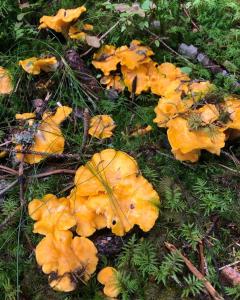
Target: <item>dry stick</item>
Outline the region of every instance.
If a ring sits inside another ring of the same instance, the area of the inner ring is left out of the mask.
[[[68,158],[79,159],[81,158],[80,155],[76,154],[58,154],[43,152],[36,151],[30,150],[23,150],[11,149],[0,147],[0,149],[6,151],[6,152],[15,153],[30,154],[44,156],[51,158]]]
[[[224,268],[233,266],[240,263],[240,260],[234,262],[219,268],[219,271],[223,270]]]
[[[100,41],[106,37],[120,22],[120,20],[118,20],[115,24],[106,31],[99,39],[99,41]],[[93,48],[92,46],[91,48],[90,48],[82,54],[81,53],[80,58],[84,57],[85,56],[94,49]]]
[[[193,21],[188,10],[184,5],[184,3],[182,6],[185,14],[188,18],[189,16],[189,18],[191,22],[195,29],[196,28],[199,32],[200,29],[198,25]]]
[[[224,300],[224,299],[215,289],[212,285],[202,274],[192,263],[189,259],[188,259],[173,245],[167,242],[165,242],[165,245],[168,250],[172,252],[178,251],[180,256],[181,257],[188,268],[192,273],[194,275],[200,280],[202,281],[209,294],[211,295],[214,300]]]
[[[198,245],[199,245],[199,251],[200,265],[200,269],[201,273],[205,276],[207,272],[206,271],[207,269],[206,260],[204,256],[204,242],[202,241],[200,241]]]
[[[2,196],[4,194],[13,187],[19,182],[18,179],[14,181],[9,185],[7,187],[0,191],[0,196]]]
[[[27,176],[30,178],[41,178],[46,177],[57,174],[68,174],[75,175],[76,171],[77,170],[63,169],[56,169],[58,170],[54,170],[38,174],[32,175]]]
[[[159,40],[160,43],[171,52],[175,55],[179,57],[188,63],[190,63],[192,66],[192,63],[186,58],[177,52],[165,43],[162,38],[159,37],[159,36],[147,29],[145,29],[145,31],[152,35],[155,39]]]
[[[3,165],[0,165],[0,169],[4,172],[14,175],[18,175],[18,171],[15,170],[10,168]]]
[[[83,113],[83,121],[84,131],[83,135],[82,144],[80,149],[80,153],[82,153],[85,148],[87,142],[89,126],[90,116],[88,108],[85,108],[84,112]]]

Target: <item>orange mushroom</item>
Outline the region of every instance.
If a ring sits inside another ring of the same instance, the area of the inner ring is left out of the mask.
[[[170,120],[167,124],[168,129],[167,132],[169,142],[172,148],[173,153],[178,154],[180,153],[186,155],[184,154],[192,153],[192,150],[196,161],[198,159],[196,150],[200,151],[198,150],[204,149],[214,154],[220,155],[220,150],[224,147],[226,138],[224,133],[216,127],[212,135],[204,128],[197,130],[190,130],[188,126],[188,121],[180,116]],[[181,152],[175,152],[179,150]],[[192,158],[191,161],[195,161]]]
[[[57,111],[53,114],[49,112],[45,112],[40,123],[37,127],[36,132],[34,136],[34,144],[28,149],[33,151],[57,154],[57,153],[61,154],[64,149],[64,145],[65,141],[60,128],[60,124],[65,120],[72,111],[70,107],[65,106],[57,107]],[[38,163],[46,157],[39,154],[24,154],[24,161],[30,164]],[[20,161],[22,158],[22,154],[17,152],[16,157]],[[16,145],[16,150],[22,150],[22,145]],[[34,122],[32,126],[36,126]]]
[[[111,71],[113,71],[117,69],[117,66],[121,59],[120,58],[116,56],[116,49],[114,46],[110,45],[103,45],[98,52],[94,54],[92,63],[96,69],[100,69],[103,73],[105,75],[109,75]]]
[[[24,113],[22,114],[16,114],[15,116],[16,120],[25,120],[34,119],[36,118],[36,114],[34,113]]]
[[[106,227],[106,221],[104,216],[100,214],[97,214],[92,210],[88,207],[88,197],[83,197],[78,195],[78,193],[77,188],[74,188],[71,192],[68,198],[70,202],[70,206],[72,214],[75,218],[77,227],[76,228],[76,232],[81,236],[91,236],[95,231],[103,228]]]
[[[133,137],[140,136],[144,135],[150,132],[151,130],[152,132],[152,126],[148,125],[147,126],[143,128],[139,128],[135,130],[132,132],[131,132],[130,136],[135,136]]]
[[[8,71],[4,68],[0,66],[0,95],[10,94],[12,92],[13,88],[12,80],[10,75]]]
[[[89,280],[92,274],[95,272],[98,261],[97,254],[97,250],[92,241],[84,237],[74,237],[71,231],[58,231],[58,230],[48,234],[42,239],[36,248],[36,257],[37,263],[41,266],[44,273],[49,275],[49,282],[51,287],[56,290],[66,292],[73,291],[76,287],[78,281],[81,280],[85,282]]]
[[[103,139],[111,137],[113,134],[112,130],[116,127],[115,123],[112,118],[108,115],[97,115],[93,117],[92,117],[90,121],[90,127],[88,132],[90,135],[99,139]]]
[[[75,178],[75,187],[72,191],[69,197],[73,212],[76,216],[77,226],[77,231],[80,235],[87,236],[91,235],[95,230],[106,227],[111,228],[113,233],[119,235],[123,235],[131,229],[135,224],[140,226],[143,231],[149,231],[153,226],[159,214],[159,196],[148,181],[138,174],[138,167],[134,159],[123,152],[110,149],[106,149],[99,153],[95,154],[91,160],[84,166],[82,166],[77,170]]]
[[[103,291],[105,295],[112,298],[116,298],[120,293],[120,287],[117,278],[118,273],[117,270],[111,267],[104,267],[98,274],[97,279],[104,287]]]
[[[111,229],[113,233],[119,236],[123,236],[127,232],[137,225],[145,232],[149,231],[154,225],[159,213],[159,196],[148,181],[142,176],[131,175],[122,179],[117,185],[110,190],[110,188],[105,194],[101,193],[98,195],[89,197],[87,205],[97,214],[105,217],[107,227]]]
[[[71,39],[82,40],[80,41],[85,41],[86,37],[86,33],[82,31],[80,31],[77,27],[73,26],[71,26],[69,30],[68,34]]]
[[[138,65],[135,69],[129,69],[128,66],[122,65],[121,70],[123,77],[124,83],[127,87],[130,92],[134,92],[137,95],[141,94],[143,91],[147,91],[150,89],[151,85],[151,79],[153,75],[156,71],[155,63],[153,61],[149,60],[147,63],[143,63]]]
[[[28,208],[29,214],[32,219],[36,221],[34,224],[34,228],[33,232],[45,235],[52,233],[57,230],[66,230],[72,228],[76,224],[75,217],[71,213],[69,200],[65,198],[58,199],[55,195],[51,194],[47,194],[41,199],[34,199],[29,203]]]
[[[116,185],[124,178],[128,176],[133,174],[137,174],[139,170],[136,161],[132,157],[125,153],[121,151],[117,151],[113,149],[106,149],[98,153],[94,154],[91,160],[87,162],[85,166],[81,166],[77,171],[75,177],[75,184],[78,196],[92,196],[97,195],[101,192],[106,192],[110,188]]]
[[[41,71],[48,72],[55,72],[58,66],[58,62],[55,56],[48,58],[38,58],[34,57],[19,61],[19,63],[26,72],[30,74],[36,75],[40,74]]]
[[[57,32],[61,32],[63,33],[67,32],[69,28],[73,23],[77,21],[77,20],[81,15],[83,13],[87,10],[84,6],[83,6],[73,9],[66,9],[68,10],[62,9],[58,10],[57,14],[54,16],[45,16],[41,17],[39,29],[48,28],[52,29]]]
[[[142,46],[140,41],[136,40],[134,40],[130,43],[130,47],[125,46],[119,47],[121,48],[116,49],[115,55],[120,59],[120,63],[122,66],[126,66],[128,69],[132,70],[139,66],[139,64],[143,64],[151,61],[150,55],[151,56],[154,54],[152,50],[148,47],[146,46]]]
[[[107,89],[111,89],[111,88],[119,92],[121,92],[125,89],[125,85],[122,78],[118,75],[109,75],[101,78],[100,83],[107,86],[106,87]]]

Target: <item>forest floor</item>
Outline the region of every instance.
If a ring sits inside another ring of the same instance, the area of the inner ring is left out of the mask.
[[[240,4],[238,0],[142,0],[132,9],[133,1],[56,0],[48,1],[43,0],[27,1],[0,0],[0,65],[10,71],[14,89],[9,95],[0,95],[0,204],[0,298],[9,300],[18,299],[44,300],[105,299],[96,275],[100,269],[109,265],[115,267],[119,273],[120,299],[166,300],[181,299],[240,299],[239,273],[240,269],[240,138],[227,140],[219,156],[203,150],[197,162],[179,161],[172,154],[166,128],[160,128],[152,121],[156,116],[154,110],[160,97],[150,92],[135,93],[138,82],[132,83],[132,91],[117,92],[114,88],[106,91],[106,86],[100,84],[101,71],[93,67],[92,61],[98,43],[117,46],[130,45],[132,40],[139,40],[154,51],[153,60],[159,64],[167,62],[172,63],[193,80],[209,81],[215,85],[217,91],[209,96],[215,104],[226,96],[231,94],[238,100],[240,93]],[[141,174],[149,181],[160,196],[160,214],[150,232],[142,232],[137,225],[123,237],[114,236],[109,229],[101,229],[89,237],[97,247],[99,260],[97,270],[85,285],[81,280],[74,292],[64,293],[55,291],[49,286],[48,279],[36,262],[35,249],[42,236],[33,232],[34,221],[29,217],[28,204],[32,199],[40,199],[48,193],[64,198],[73,187],[74,172],[96,153],[108,148],[126,152],[137,161]],[[39,108],[39,103],[52,112],[62,105],[71,107],[73,111],[60,127],[65,140],[64,155],[50,156],[35,164],[29,164],[16,158],[16,136],[27,129],[24,124],[15,119],[15,115],[35,111]],[[38,29],[40,17],[55,15],[60,8],[75,8],[83,5],[88,9],[81,17],[81,22],[93,24],[92,41],[69,40],[65,35],[50,29]],[[106,139],[97,139],[88,135],[89,118],[95,115],[110,115],[116,124],[113,135]],[[38,75],[28,74],[19,64],[20,60],[39,56],[44,57],[56,56],[59,65],[54,72],[42,72]],[[215,297],[210,295],[199,275],[193,269],[194,265],[207,280],[216,293]],[[222,272],[228,264],[232,264],[231,274],[224,278]],[[133,131],[152,126],[152,131],[132,135]],[[191,262],[190,268],[181,256],[182,252]],[[178,251],[169,251],[169,244],[174,245]],[[203,54],[197,60],[196,51]],[[237,284],[230,275],[238,279]]]

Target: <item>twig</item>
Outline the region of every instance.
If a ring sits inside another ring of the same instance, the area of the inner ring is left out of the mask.
[[[18,175],[18,171],[15,170],[10,168],[3,165],[0,165],[0,169],[4,172],[14,175]]]
[[[188,268],[192,273],[194,275],[200,280],[202,281],[205,287],[214,300],[224,300],[224,299],[215,289],[212,285],[203,275],[192,263],[189,259],[184,256],[175,246],[167,242],[165,242],[165,245],[168,250],[172,252],[178,251],[180,256],[181,257]]]
[[[38,174],[32,175],[27,176],[30,178],[41,178],[46,177],[57,174],[68,174],[75,175],[76,171],[75,170],[65,169],[56,169],[58,170],[54,170]]]
[[[100,41],[106,37],[120,22],[120,20],[119,20],[111,27],[101,36],[100,35],[99,41]],[[84,57],[85,56],[95,48],[91,47],[89,49],[82,54],[81,53],[80,58]]]
[[[189,17],[190,20],[194,28],[196,28],[199,32],[200,29],[198,25],[193,21],[188,10],[185,6],[184,3],[182,6],[185,14],[188,18]]]
[[[219,268],[219,271],[223,270],[224,268],[233,266],[240,263],[240,260],[234,262]]]
[[[202,242],[199,242],[198,247],[199,245],[199,250],[200,266],[200,272],[205,276],[207,272],[206,269],[207,271],[207,267],[206,260],[204,254],[204,241],[200,241]]]
[[[0,147],[0,149],[6,151],[6,152],[15,153],[29,154],[45,156],[51,158],[68,158],[79,159],[81,158],[80,155],[76,154],[58,154],[43,152],[36,151],[30,150],[23,150],[11,149]]]
[[[192,65],[192,63],[186,58],[173,49],[164,42],[162,38],[161,38],[157,35],[149,30],[150,29],[145,29],[145,31],[152,35],[155,39],[156,39],[166,48],[175,55],[179,57],[183,60]]]
[[[81,154],[84,149],[86,145],[88,136],[89,125],[90,117],[88,108],[85,108],[85,109],[83,113],[83,121],[84,131],[83,135],[82,144],[80,150],[80,152]]]
[[[2,196],[4,194],[13,187],[19,182],[18,179],[14,181],[9,185],[7,187],[0,191],[0,196]]]
[[[0,146],[5,146],[13,142],[11,141],[7,141],[4,143],[0,144]]]

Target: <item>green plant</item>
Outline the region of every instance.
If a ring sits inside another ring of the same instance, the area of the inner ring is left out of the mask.
[[[184,282],[186,285],[183,290],[181,296],[184,297],[188,298],[190,296],[194,296],[194,297],[199,294],[203,289],[204,287],[203,282],[198,279],[194,276],[192,275],[188,275],[188,277],[184,277]]]

